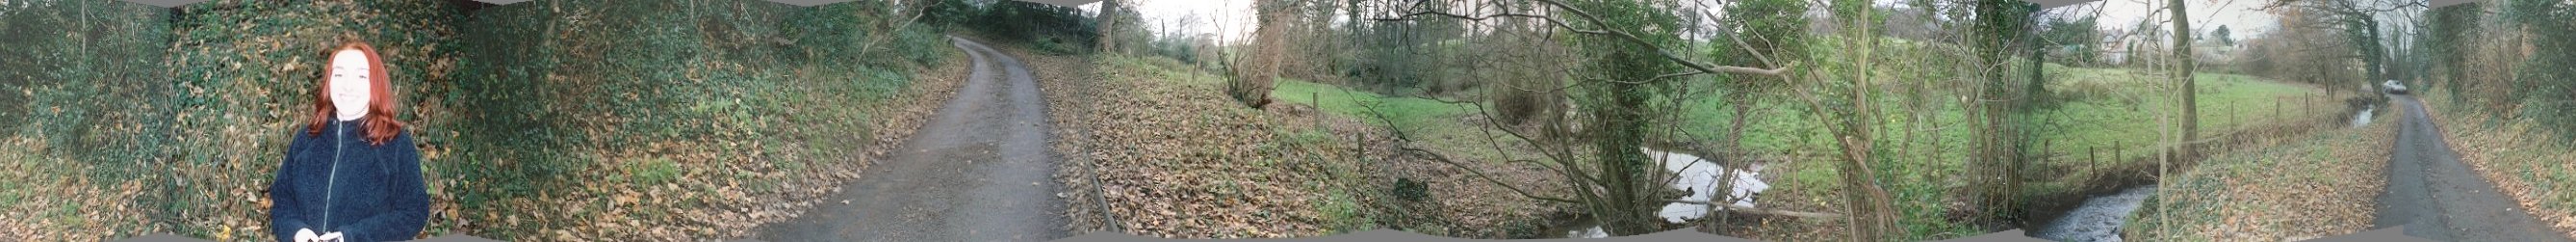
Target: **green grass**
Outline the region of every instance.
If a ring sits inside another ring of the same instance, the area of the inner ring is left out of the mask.
[[[1352,232],[1363,230],[1373,227],[1374,219],[1369,217],[1363,207],[1346,191],[1334,189],[1323,199],[1315,200],[1318,204],[1314,206],[1319,209],[1326,228],[1332,233],[1336,234]]]
[[[1350,89],[1342,87],[1284,78],[1277,83],[1271,97],[1282,102],[1316,105],[1319,110],[1352,117],[1371,117],[1371,109],[1386,116],[1386,121],[1400,127],[1428,127],[1442,124],[1434,122],[1439,118],[1471,114],[1478,112],[1471,106],[1446,103],[1436,100],[1412,97],[1387,97],[1371,92]]]
[[[2063,91],[2095,87],[2112,87],[2091,99],[2069,101],[2057,109],[2043,112],[2044,118],[2060,125],[2040,138],[2054,143],[2057,152],[2082,153],[2088,146],[2105,150],[2145,147],[2157,141],[2159,129],[2153,108],[2144,106],[2167,102],[2171,97],[2149,84],[2171,81],[2154,77],[2132,76],[2131,70],[2074,68],[2068,71],[2070,77],[2051,86]],[[2243,75],[2200,73],[2196,78],[2199,91],[2197,104],[2201,131],[2204,137],[2231,132],[2238,129],[2275,122],[2308,122],[2345,108],[2340,100],[2326,99],[2321,90],[2313,87],[2269,81]],[[2151,156],[2148,151],[2133,151],[2122,157],[2105,157],[2106,161]]]
[[[679,165],[668,158],[662,158],[658,157],[629,163],[625,169],[629,178],[626,182],[633,184],[664,184],[672,181],[680,175]]]

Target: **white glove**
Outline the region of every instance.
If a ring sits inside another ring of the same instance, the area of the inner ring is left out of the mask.
[[[339,232],[329,232],[331,233],[322,234],[314,238],[316,242],[339,242],[342,238],[342,234]]]
[[[299,229],[296,233],[291,241],[300,242],[308,242],[313,241],[317,236],[313,231],[308,228],[303,229]]]

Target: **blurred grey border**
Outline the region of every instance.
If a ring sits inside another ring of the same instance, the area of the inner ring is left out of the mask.
[[[1228,241],[1309,242],[1358,241],[1500,241],[1439,237],[1388,229],[1378,229],[1346,234],[1309,238],[1233,239]],[[1679,241],[1751,242],[1751,240],[1696,232],[1696,227],[1642,235],[1592,239],[1537,239],[1512,241],[1591,241],[1614,242]],[[2403,227],[2391,227],[2354,234],[2308,240],[2315,242],[2413,242],[2430,240],[2406,236],[2402,234]],[[1095,232],[1084,235],[1055,240],[1053,242],[1121,242],[1144,241],[1198,241],[1202,240],[1156,238],[1131,235],[1113,232]],[[1940,240],[1946,242],[2040,242],[2044,240],[2023,236],[2023,230],[2016,229],[1972,237],[1946,240]],[[121,242],[208,241],[203,239],[187,238],[169,234],[155,235],[117,240]],[[495,240],[465,235],[452,234],[415,241],[486,242]],[[759,240],[728,240],[733,241],[763,241]]]
[[[1230,241],[1296,241],[1300,242],[1353,241],[1491,241],[1442,237],[1385,229],[1379,229],[1338,235],[1310,238],[1266,239],[1242,239]],[[1534,241],[1742,241],[1748,242],[1752,240],[1701,233],[1692,228],[1642,235],[1595,239],[1543,239]],[[2432,241],[2403,235],[2401,227],[2389,227],[2354,234],[2308,240],[2319,242],[2371,241]],[[1090,242],[1157,241],[1191,241],[1195,240],[1154,238],[1137,236],[1113,232],[1094,232],[1084,235],[1055,240],[1059,242]],[[1972,237],[1941,241],[2047,241],[2025,236],[2023,231],[2016,229]],[[158,234],[131,238],[116,241],[143,242],[174,241],[209,241],[170,234]],[[124,0],[131,2],[163,7],[173,7],[202,2],[206,0]],[[806,7],[843,2],[849,2],[854,0],[768,0],[774,2]],[[450,234],[416,241],[500,241],[467,235]],[[2041,5],[2045,8],[2092,2],[2097,0],[2025,0]],[[1022,1],[1067,6],[1076,6],[1097,2],[1102,0],[1018,0]],[[2440,7],[2466,3],[2473,0],[2429,0],[2432,7]],[[476,0],[476,1],[502,5],[532,1],[528,0]],[[740,241],[761,241],[757,240],[735,240]]]

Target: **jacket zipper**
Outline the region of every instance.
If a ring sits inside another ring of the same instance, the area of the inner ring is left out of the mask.
[[[337,163],[342,157],[345,147],[346,129],[349,123],[341,123],[337,129],[338,132],[334,135],[333,141],[335,145],[334,157],[331,162],[329,167],[330,171],[326,179],[326,193],[321,228],[328,230],[332,229],[330,221],[331,207],[336,184]]]

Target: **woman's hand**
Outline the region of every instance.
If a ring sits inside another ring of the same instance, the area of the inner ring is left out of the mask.
[[[342,234],[339,232],[329,232],[331,233],[322,234],[314,238],[314,241],[319,242],[339,242],[342,238]]]
[[[299,242],[309,242],[314,241],[318,237],[313,231],[308,228],[304,229],[299,229],[294,236],[292,241]]]

